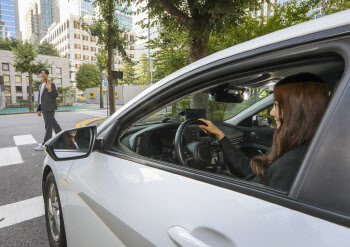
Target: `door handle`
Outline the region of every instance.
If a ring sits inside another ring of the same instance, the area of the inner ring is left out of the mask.
[[[211,246],[194,237],[189,230],[186,229],[180,226],[175,226],[168,229],[168,234],[173,241],[177,244],[182,247],[211,247]]]

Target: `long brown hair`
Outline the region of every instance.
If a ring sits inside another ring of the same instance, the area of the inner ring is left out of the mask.
[[[284,154],[301,144],[304,143],[312,138],[322,117],[328,102],[329,92],[326,84],[321,79],[314,75],[307,73],[302,73],[300,74],[288,77],[277,83],[274,89],[274,99],[278,104],[279,108],[280,126],[274,133],[272,147],[270,153],[266,156],[253,158],[250,163],[253,172],[262,179],[264,178],[265,171],[269,165],[278,159]]]

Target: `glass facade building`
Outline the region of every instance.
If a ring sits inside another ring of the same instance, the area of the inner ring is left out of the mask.
[[[79,0],[81,1],[81,5],[79,6],[81,6],[80,11],[81,11],[80,16],[90,15],[94,16],[95,14],[95,9],[93,5],[92,4],[92,0],[91,2],[87,2],[84,0]]]
[[[0,0],[0,36],[1,38],[12,37],[16,38],[16,27],[14,1],[15,0]]]
[[[131,13],[131,9],[128,9],[124,10],[124,7],[120,7],[118,6],[116,11],[118,23],[120,28],[122,28],[129,31],[132,30],[133,24]],[[123,13],[126,12],[125,14]]]

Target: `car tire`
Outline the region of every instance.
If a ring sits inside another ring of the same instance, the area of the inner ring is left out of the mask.
[[[47,232],[49,241],[51,247],[65,247],[67,246],[63,216],[59,195],[56,182],[54,176],[51,171],[46,178],[44,194],[45,216]]]

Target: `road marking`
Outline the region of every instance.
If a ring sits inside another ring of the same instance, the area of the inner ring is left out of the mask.
[[[16,164],[23,163],[20,153],[17,147],[12,147],[8,148],[0,148],[0,166],[4,166]]]
[[[0,218],[3,219],[0,223],[0,229],[9,226],[39,217],[44,215],[44,204],[42,195],[37,197],[18,202],[1,206],[0,207]]]
[[[27,135],[25,135],[13,136],[14,140],[16,145],[20,145],[33,144],[37,144],[37,142],[31,134]]]
[[[105,119],[104,117],[100,118],[95,118],[86,120],[77,124],[75,127],[81,127],[85,126],[90,123],[98,120]]]

